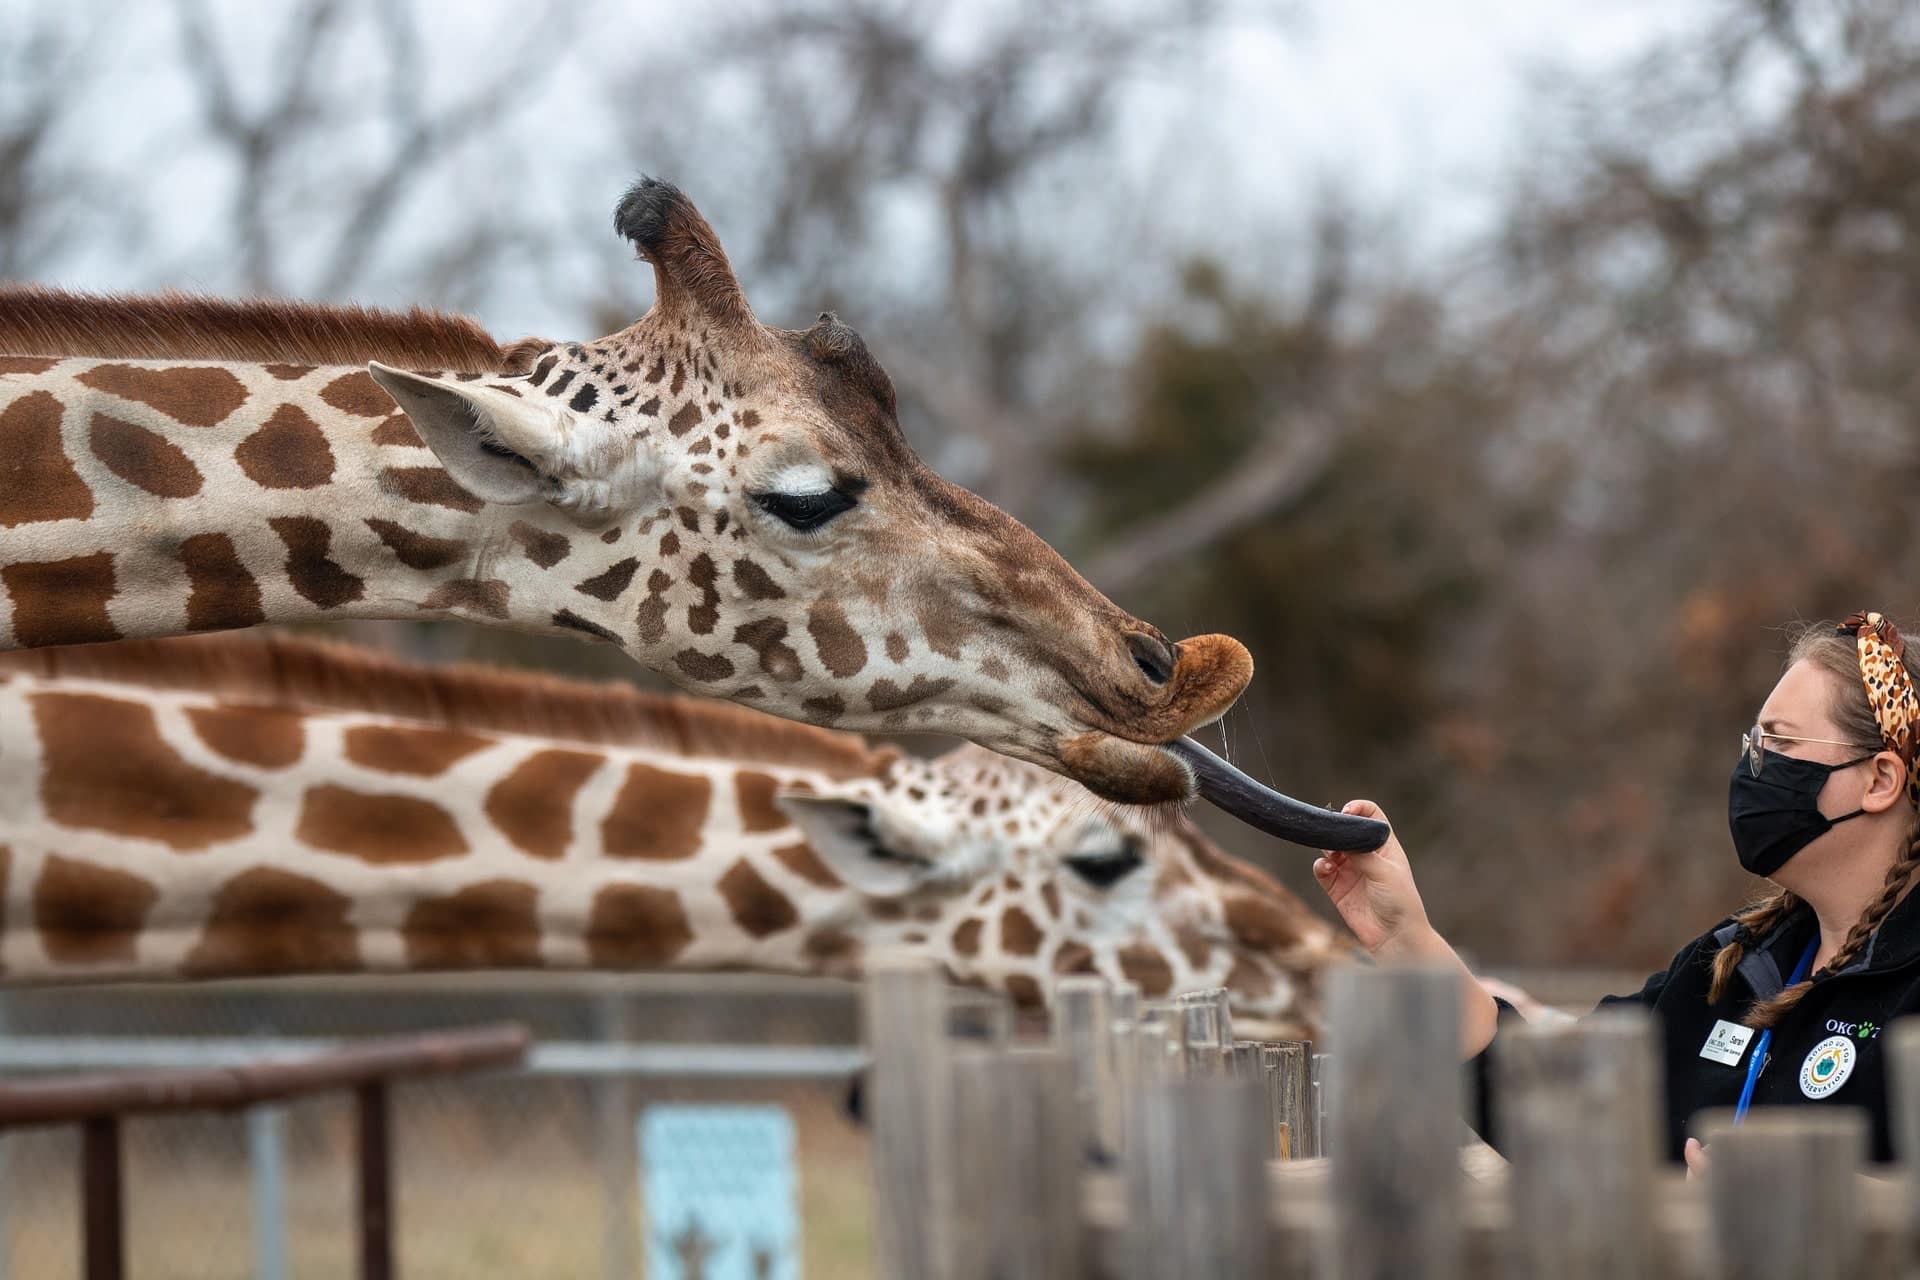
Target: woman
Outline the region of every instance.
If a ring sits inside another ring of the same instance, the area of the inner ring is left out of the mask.
[[[1907,895],[1920,861],[1920,775],[1913,766],[1920,723],[1920,670],[1893,625],[1876,613],[1864,613],[1838,627],[1808,628],[1794,639],[1785,671],[1744,740],[1730,780],[1729,817],[1735,852],[1745,869],[1770,881],[1758,900],[1683,947],[1666,972],[1652,976],[1638,993],[1601,1002],[1647,1007],[1662,1025],[1670,1153],[1696,1171],[1705,1167],[1705,1150],[1685,1133],[1691,1117],[1703,1108],[1790,1104],[1858,1106],[1871,1115],[1875,1160],[1892,1160],[1881,1032],[1896,1017],[1920,1010],[1920,907]],[[1440,962],[1458,968],[1463,988],[1462,1048],[1468,1058],[1483,1054],[1509,1010],[1485,991],[1428,922],[1405,854],[1396,838],[1372,854],[1327,853],[1314,864],[1315,877],[1363,945],[1381,962]],[[1353,801],[1345,812],[1385,818],[1370,801]]]

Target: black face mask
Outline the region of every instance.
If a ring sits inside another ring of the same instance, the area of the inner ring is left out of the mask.
[[[1831,774],[1872,758],[1876,752],[1839,765],[1829,765],[1765,751],[1759,776],[1753,776],[1744,753],[1734,769],[1729,789],[1729,823],[1738,860],[1748,872],[1768,877],[1804,848],[1839,823],[1861,815],[1863,808],[1830,820],[1818,810],[1818,798]]]

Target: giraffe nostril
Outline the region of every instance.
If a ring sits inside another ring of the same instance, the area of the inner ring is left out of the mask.
[[[1177,647],[1159,637],[1145,633],[1136,632],[1128,634],[1128,644],[1136,666],[1149,681],[1156,685],[1164,685],[1171,679],[1178,655]]]

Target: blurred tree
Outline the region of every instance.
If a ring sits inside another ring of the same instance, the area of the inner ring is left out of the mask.
[[[859,319],[913,411],[908,415],[933,465],[1047,531],[1064,514],[1043,499],[1056,480],[1041,446],[1087,395],[1087,381],[1107,364],[1096,349],[1102,315],[1124,310],[1130,290],[1165,288],[1156,271],[1118,272],[1117,265],[1173,261],[1154,189],[1130,189],[1116,163],[1128,95],[1171,65],[1193,73],[1205,48],[1243,22],[1270,22],[1290,7],[1270,0],[1071,1],[958,5],[946,0],[777,0],[738,7],[673,70],[650,54],[616,85],[634,154],[651,166],[668,162],[728,226],[749,229],[731,240],[764,312],[858,304]],[[683,127],[691,103],[705,126],[691,138]]]
[[[1780,650],[1766,628],[1797,617],[1835,617],[1867,604],[1920,623],[1904,553],[1920,528],[1911,493],[1920,446],[1920,43],[1920,9],[1903,0],[1716,0],[1702,24],[1660,46],[1628,74],[1573,87],[1541,122],[1480,297],[1489,298],[1477,345],[1525,408],[1510,467],[1517,478],[1563,471],[1571,482],[1559,525],[1527,553],[1493,615],[1454,658],[1498,745],[1497,767],[1468,777],[1455,800],[1468,847],[1498,850],[1515,896],[1560,893],[1577,907],[1528,928],[1481,913],[1471,926],[1542,959],[1632,955],[1648,963],[1737,903],[1744,883],[1727,844],[1722,796],[1738,739],[1778,672]]]

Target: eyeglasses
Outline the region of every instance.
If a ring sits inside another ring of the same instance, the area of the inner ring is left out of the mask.
[[[1757,778],[1761,773],[1766,740],[1846,746],[1869,752],[1869,756],[1860,758],[1865,759],[1885,748],[1881,745],[1869,746],[1860,743],[1805,737],[1799,737],[1769,733],[1756,724],[1743,734],[1741,749],[1748,761],[1751,774]],[[1856,760],[1849,763],[1860,763]]]

